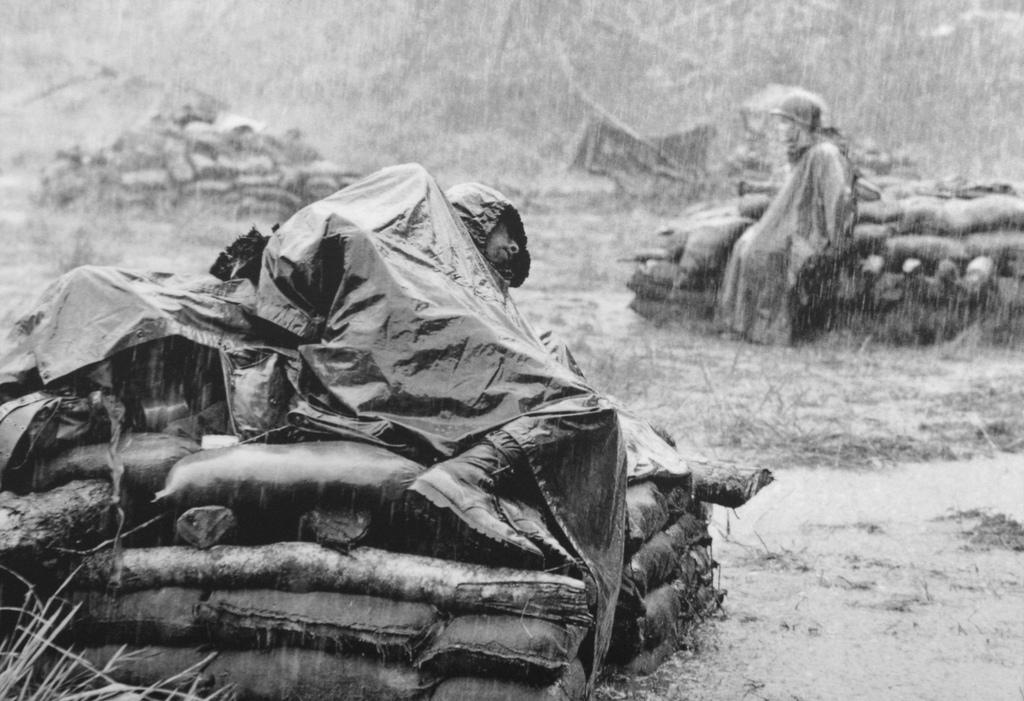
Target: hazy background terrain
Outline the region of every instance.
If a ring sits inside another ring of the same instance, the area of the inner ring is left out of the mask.
[[[838,125],[853,134],[873,136],[884,147],[912,146],[929,174],[1018,177],[1024,174],[1024,49],[1024,2],[961,0],[777,0],[619,0],[377,0],[312,0],[269,2],[182,0],[7,0],[0,52],[0,168],[39,157],[80,138],[84,113],[54,131],[42,127],[86,93],[82,84],[59,90],[63,83],[107,69],[120,77],[139,76],[177,90],[193,88],[223,99],[231,108],[281,129],[297,127],[331,159],[361,171],[412,159],[437,172],[522,184],[565,165],[577,130],[595,102],[642,133],[654,135],[708,120],[719,124],[718,154],[730,148],[739,135],[738,104],[767,83],[801,84],[826,96]],[[112,99],[126,121],[144,111],[142,91],[122,87]]]

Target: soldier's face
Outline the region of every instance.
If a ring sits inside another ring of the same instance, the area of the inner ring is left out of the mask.
[[[778,126],[780,138],[787,147],[792,148],[807,145],[810,139],[810,130],[801,123],[787,117],[778,116]]]
[[[484,255],[494,266],[500,270],[507,268],[519,250],[519,246],[511,238],[504,222],[499,222],[491,232],[484,249]]]

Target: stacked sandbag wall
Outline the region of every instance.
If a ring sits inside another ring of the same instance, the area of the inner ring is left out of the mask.
[[[893,177],[879,179],[875,188],[859,188],[858,213],[849,258],[841,273],[838,306],[829,323],[873,335],[877,339],[905,343],[925,343],[951,338],[975,322],[982,322],[994,339],[1010,342],[1021,336],[1024,317],[1024,200],[1023,189],[1011,183],[920,180]],[[710,206],[675,223],[660,240],[662,251],[641,260],[628,284],[638,297],[633,307],[642,313],[654,302],[674,302],[695,307],[701,317],[711,317],[714,307],[713,297],[721,280],[732,246],[747,226],[759,219],[771,201],[771,192],[749,192],[734,201]]]
[[[76,523],[84,537],[59,569],[76,571],[63,593],[79,608],[68,642],[83,649],[85,658],[103,666],[121,647],[136,653],[113,670],[112,677],[132,684],[150,685],[192,667],[180,683],[211,689],[233,684],[241,698],[583,699],[587,694],[590,660],[581,659],[583,641],[593,633],[592,594],[579,578],[549,572],[470,563],[380,549],[364,543],[387,543],[407,485],[424,468],[376,446],[347,442],[252,444],[204,450],[186,439],[159,433],[137,434],[118,456],[122,497],[115,510],[110,498],[109,442],[75,446],[26,466],[19,498],[5,490],[0,508],[21,509],[33,500],[58,499],[50,518]],[[96,550],[95,541],[114,535],[119,520],[124,538]],[[32,554],[4,552],[4,565],[27,560]],[[92,505],[69,508],[71,494],[85,494]],[[428,530],[419,534],[421,544],[437,536]],[[80,526],[95,521],[88,533]]]
[[[111,443],[94,442],[49,453],[17,469],[19,497],[5,490],[0,505],[25,514],[27,504],[50,499],[49,520],[72,525],[78,534],[59,538],[69,552],[60,562],[47,559],[56,583],[69,569],[77,572],[64,592],[79,609],[69,643],[84,649],[85,658],[102,665],[121,647],[136,653],[111,675],[128,683],[151,684],[194,666],[180,682],[210,688],[233,684],[242,698],[453,698],[584,699],[593,660],[583,659],[583,643],[593,632],[592,595],[580,578],[533,569],[467,563],[370,546],[406,543],[390,532],[415,520],[403,521],[405,487],[424,469],[418,464],[383,449],[352,442],[248,444],[202,450],[196,441],[163,433],[135,433],[116,450],[120,503],[111,502]],[[416,533],[420,550],[447,551],[460,532],[425,528]],[[51,534],[41,533],[37,551],[4,552],[4,565],[28,562],[52,544]],[[117,533],[122,537],[97,549],[96,543]],[[503,557],[477,549],[475,559]]]
[[[88,155],[79,150],[61,153],[43,175],[43,202],[63,206],[85,201],[125,208],[163,211],[191,203],[212,207],[230,217],[258,217],[281,222],[303,206],[328,196],[357,179],[358,175],[322,158],[317,151],[294,135],[281,136],[243,126],[228,127],[196,119],[183,124],[158,117],[143,127],[126,133],[110,146]]]
[[[721,604],[721,596],[714,586],[713,578],[717,564],[712,558],[705,506],[692,497],[692,483],[672,485],[660,484],[655,480],[643,480],[630,485],[627,491],[627,537],[621,589],[615,615],[612,645],[607,658],[609,663],[630,673],[648,674],[684,645],[693,626]]]

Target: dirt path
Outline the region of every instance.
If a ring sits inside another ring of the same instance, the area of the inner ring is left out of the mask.
[[[981,522],[977,517],[955,517],[956,512],[978,510],[1024,516],[1020,495],[1024,494],[1024,475],[1016,458],[965,462],[910,465],[884,471],[859,472],[799,469],[778,471],[778,481],[735,515],[718,509],[713,519],[717,558],[721,564],[721,586],[728,591],[723,614],[698,633],[695,650],[682,652],[654,675],[631,685],[629,698],[684,699],[1020,699],[1024,653],[1024,581],[1021,552],[971,542],[966,533]]]

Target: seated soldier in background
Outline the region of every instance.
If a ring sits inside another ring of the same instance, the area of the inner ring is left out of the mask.
[[[786,344],[827,323],[834,308],[840,268],[848,252],[856,217],[855,170],[838,145],[827,137],[821,121],[825,103],[816,94],[796,90],[771,113],[780,118],[790,166],[790,174],[762,217],[743,234],[733,248],[723,279],[716,315],[725,328],[753,342]]]

